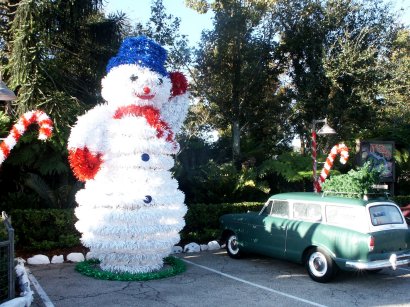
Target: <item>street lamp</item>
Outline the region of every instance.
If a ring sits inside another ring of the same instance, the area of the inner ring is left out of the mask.
[[[0,74],[0,101],[9,101],[16,100],[17,98],[13,91],[10,90],[2,80],[1,77],[1,72]],[[0,141],[3,141],[4,139],[5,138],[0,138]],[[6,114],[7,112],[7,104],[6,106]]]
[[[17,98],[13,91],[11,91],[1,79],[1,75],[0,77],[0,100],[3,101],[7,101],[16,100]]]
[[[312,148],[313,170],[313,181],[314,191],[317,192],[316,186],[317,176],[317,140],[316,142],[317,135],[327,135],[336,134],[336,131],[328,125],[326,117],[325,119],[319,120],[313,120],[312,125]],[[316,124],[318,124],[319,123],[324,123],[324,124],[318,132],[316,132]]]

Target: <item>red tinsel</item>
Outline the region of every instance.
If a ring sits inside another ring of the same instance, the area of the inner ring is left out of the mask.
[[[75,176],[81,181],[85,181],[91,179],[93,179],[99,170],[102,163],[102,156],[99,152],[98,154],[91,153],[87,147],[82,148],[78,148],[70,150],[68,159],[71,167]]]
[[[188,82],[185,76],[180,72],[172,72],[169,74],[172,84],[171,95],[172,97],[183,94],[187,91],[188,86]]]
[[[149,125],[156,129],[157,133],[156,137],[160,138],[163,137],[166,132],[166,141],[173,142],[174,135],[171,129],[168,124],[164,121],[160,119],[160,115],[159,110],[151,106],[142,106],[130,105],[128,106],[121,107],[116,110],[114,117],[116,119],[120,119],[125,116],[140,116],[144,117]]]
[[[21,116],[16,124],[12,128],[10,132],[5,141],[0,144],[0,166],[8,156],[13,148],[20,138],[26,131],[29,126],[34,123],[37,123],[39,127],[39,139],[44,140],[50,138],[52,134],[53,123],[45,112],[38,110],[27,112]]]

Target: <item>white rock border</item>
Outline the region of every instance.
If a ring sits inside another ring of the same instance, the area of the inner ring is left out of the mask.
[[[212,251],[221,249],[225,248],[225,244],[220,245],[217,240],[213,240],[206,244],[198,244],[194,242],[187,244],[183,247],[176,245],[172,248],[171,254],[190,253],[197,253],[203,251]],[[64,263],[64,255],[54,255],[51,260],[45,255],[38,254],[28,258],[27,263],[30,265],[34,265],[55,264]],[[93,259],[91,252],[89,252],[85,255],[78,252],[67,254],[66,258],[66,262],[81,262],[85,260]],[[23,258],[17,258],[22,260],[26,262]]]

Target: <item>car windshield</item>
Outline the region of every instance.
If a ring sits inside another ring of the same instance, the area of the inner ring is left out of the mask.
[[[377,226],[389,224],[402,224],[403,222],[402,216],[400,213],[398,208],[394,206],[385,204],[387,205],[378,205],[370,207],[369,210],[371,217],[372,225]]]

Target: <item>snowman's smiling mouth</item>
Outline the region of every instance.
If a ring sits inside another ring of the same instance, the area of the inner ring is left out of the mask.
[[[155,94],[139,94],[135,93],[134,95],[139,98],[142,99],[147,100],[151,99],[155,97]]]

